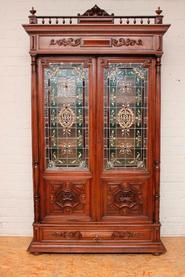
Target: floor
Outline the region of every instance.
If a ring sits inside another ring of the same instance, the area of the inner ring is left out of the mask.
[[[156,277],[185,277],[185,237],[162,238],[167,249],[167,253],[161,256],[145,255],[140,254],[136,255],[116,254],[54,254],[44,254],[36,256],[29,254],[26,250],[30,242],[31,238],[27,237],[0,237],[0,277],[79,277]]]

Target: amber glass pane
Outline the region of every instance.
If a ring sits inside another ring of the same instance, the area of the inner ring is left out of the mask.
[[[144,68],[142,64],[128,63],[112,63],[104,70],[104,85],[105,89],[104,94],[104,163],[105,169],[112,169],[135,168],[141,169],[146,167],[147,147],[147,132],[148,112],[147,97],[148,75],[148,69]]]
[[[46,168],[65,168],[63,169],[72,168],[87,168],[88,164],[88,69],[83,67],[83,63],[50,63],[47,69],[46,67],[44,74],[45,88],[45,131],[46,163]]]

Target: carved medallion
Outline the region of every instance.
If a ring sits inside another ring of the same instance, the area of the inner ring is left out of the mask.
[[[73,124],[74,124],[75,120],[75,115],[73,111],[70,107],[70,105],[64,105],[62,109],[60,111],[58,115],[58,120],[60,124],[64,129],[64,131],[66,131],[70,133],[70,129]]]
[[[70,189],[60,190],[56,195],[56,204],[63,208],[66,213],[71,212],[73,208],[75,208],[80,202],[79,195],[74,191]]]
[[[130,128],[133,123],[134,125],[135,120],[135,116],[133,112],[130,108],[126,107],[124,107],[118,112],[117,119],[117,120],[119,124],[122,127],[120,128],[126,129]]]
[[[50,202],[50,211],[54,212],[55,213],[67,214],[67,215],[75,213],[81,214],[79,213],[84,213],[86,209],[86,201],[87,193],[85,184],[79,183],[72,183],[67,181],[61,184],[57,184],[53,185],[53,183],[50,188],[51,188],[50,195],[51,193]]]
[[[141,189],[139,184],[121,183],[119,184],[111,184],[109,185],[108,198],[108,208],[109,212],[117,214],[116,210],[120,215],[124,215],[141,214],[142,212],[143,202]]]

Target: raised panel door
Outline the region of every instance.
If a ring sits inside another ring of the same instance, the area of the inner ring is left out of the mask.
[[[97,175],[100,206],[99,213],[99,220],[109,221],[130,222],[152,222],[153,218],[153,156],[152,135],[154,132],[154,121],[155,109],[151,104],[155,98],[154,97],[155,88],[152,84],[152,75],[155,71],[155,61],[151,59],[131,58],[99,58],[98,63],[98,95],[99,99],[98,104],[98,124],[97,151],[98,155],[97,164]]]
[[[58,223],[87,221],[92,220],[95,216],[95,209],[93,205],[94,185],[95,180],[94,159],[95,140],[93,131],[94,121],[94,99],[95,95],[94,91],[95,85],[94,73],[95,65],[95,60],[90,58],[72,57],[59,57],[55,58],[49,57],[43,57],[38,60],[39,88],[39,125],[40,134],[39,138],[40,150],[40,192],[42,196],[41,201],[41,218],[42,222],[54,222]]]

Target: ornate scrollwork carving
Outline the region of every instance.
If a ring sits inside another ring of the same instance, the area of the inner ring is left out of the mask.
[[[82,15],[85,16],[108,16],[111,14],[108,14],[105,10],[101,9],[96,5],[94,6],[90,9],[89,9]]]
[[[128,39],[122,38],[116,39],[112,38],[111,41],[111,45],[115,47],[129,46],[133,46],[137,45],[139,46],[143,46],[143,41],[141,39],[135,40],[136,39],[132,39],[126,38]]]
[[[57,211],[59,211],[59,207],[60,209],[60,213],[67,214],[71,214],[77,211],[78,213],[80,212],[84,212],[86,201],[86,197],[85,184],[78,183],[74,184],[70,182],[66,182],[59,185],[52,185],[51,198],[51,209]]]
[[[80,38],[74,39],[76,38],[65,38],[61,39],[57,39],[59,40],[51,39],[50,42],[50,46],[58,45],[59,46],[65,46],[63,47],[70,46],[75,47],[80,45],[81,44],[81,40]]]
[[[121,215],[127,215],[138,214],[142,213],[143,202],[141,189],[139,184],[122,183],[120,184],[111,184],[109,185],[108,198],[108,209],[111,211],[119,211],[120,216]]]
[[[116,231],[112,233],[112,239],[129,240],[129,239],[140,238],[144,235],[143,234],[138,232],[128,231]]]
[[[79,195],[77,195],[77,193],[69,189],[65,189],[60,191],[56,194],[56,204],[60,206],[60,207],[64,209],[64,212],[68,213],[72,212],[72,208],[73,209],[78,205],[80,201],[79,199]]]
[[[82,236],[81,232],[77,231],[64,231],[62,232],[54,232],[52,235],[56,237],[59,237],[61,239],[72,240],[77,239],[81,239],[82,237]]]

